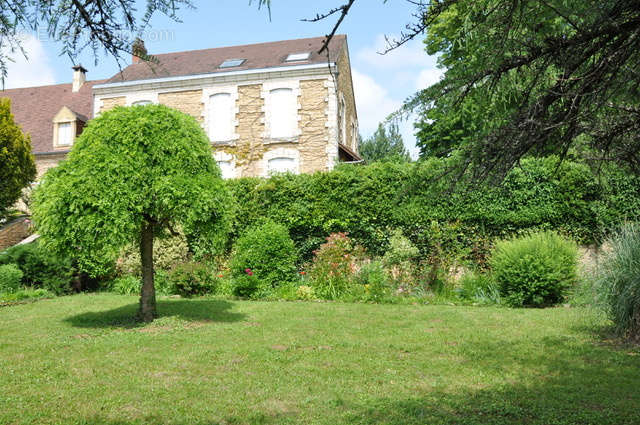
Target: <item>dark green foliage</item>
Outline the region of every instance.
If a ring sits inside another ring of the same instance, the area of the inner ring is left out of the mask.
[[[0,264],[16,264],[23,273],[22,285],[37,288],[43,288],[59,295],[71,292],[73,277],[75,273],[75,269],[69,259],[63,259],[50,251],[36,241],[32,243],[15,246],[0,254]]]
[[[468,186],[456,176],[441,177],[455,158],[428,160],[411,164],[378,163],[365,166],[342,166],[329,173],[278,176],[268,179],[246,178],[228,181],[227,185],[237,200],[238,209],[233,226],[234,239],[265,217],[286,225],[303,261],[310,261],[312,252],[333,232],[346,232],[373,255],[385,255],[395,228],[400,230],[420,251],[419,259],[437,255],[445,264],[461,257],[486,268],[486,257],[495,238],[504,238],[534,230],[554,229],[582,243],[601,241],[607,229],[625,219],[632,219],[640,214],[640,180],[619,171],[605,170],[598,179],[585,164],[565,161],[559,168],[556,157],[522,160],[522,167],[513,170],[501,186]],[[459,184],[455,191],[450,190],[453,177]]]
[[[31,141],[28,135],[23,134],[19,126],[15,122],[11,110],[10,99],[0,98],[0,219],[4,217],[8,209],[12,207],[20,197],[24,188],[35,179],[36,173],[34,158],[31,152]]]
[[[0,293],[12,293],[16,291],[20,288],[22,282],[23,272],[19,269],[17,265],[13,264],[4,264],[0,266]]]
[[[235,242],[230,265],[232,278],[238,281],[238,285],[248,288],[258,289],[255,282],[259,282],[258,286],[266,290],[274,288],[283,283],[290,282],[296,278],[296,252],[294,244],[290,237],[286,227],[269,220],[261,224],[248,228],[244,234]],[[252,292],[247,289],[242,292]]]
[[[186,297],[199,296],[214,293],[218,283],[216,278],[211,271],[205,264],[194,262],[189,262],[176,266],[169,274],[169,280],[171,287],[171,293]]]
[[[383,123],[380,123],[377,129],[371,137],[360,142],[359,149],[360,156],[368,162],[382,161],[403,162],[409,161],[410,157],[405,147],[397,123],[390,123],[387,129]]]
[[[553,305],[562,302],[570,289],[576,282],[577,276],[577,247],[574,243],[563,238],[554,232],[546,231],[498,242],[491,256],[490,262],[493,278],[499,287],[500,292],[506,303],[514,307],[527,306],[543,307]]]
[[[609,241],[608,251],[597,269],[593,284],[596,291],[598,301],[602,301],[617,330],[620,334],[636,341],[640,341],[640,224],[626,224]]]

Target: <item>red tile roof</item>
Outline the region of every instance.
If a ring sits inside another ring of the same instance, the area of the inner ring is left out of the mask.
[[[151,63],[143,62],[130,65],[105,82],[108,83],[203,74],[219,72],[269,68],[275,67],[327,63],[326,53],[318,54],[325,37],[309,38],[226,47],[162,54],[148,53],[157,59],[158,63]],[[337,60],[338,55],[346,40],[346,35],[336,35],[332,40],[329,48],[331,61]],[[284,62],[288,55],[294,53],[310,52],[309,60],[297,62]],[[229,68],[218,68],[224,61],[230,59],[247,59],[241,66]]]
[[[32,149],[34,154],[54,151],[53,142],[53,117],[65,106],[77,114],[90,118],[93,117],[93,98],[92,89],[93,85],[104,82],[104,80],[86,82],[77,93],[72,93],[72,84],[64,84],[36,87],[0,90],[0,97],[11,99],[11,109],[16,122],[20,125],[23,131],[31,135]]]

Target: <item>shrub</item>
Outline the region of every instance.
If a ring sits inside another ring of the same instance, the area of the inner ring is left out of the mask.
[[[168,272],[178,265],[190,261],[189,249],[186,238],[182,233],[181,235],[154,239],[153,249],[154,255],[154,269]],[[120,276],[129,275],[141,276],[141,265],[139,247],[136,245],[128,245],[122,252],[116,263],[116,271]]]
[[[396,229],[393,233],[390,239],[388,248],[384,255],[383,260],[384,264],[388,267],[393,266],[400,265],[415,259],[419,256],[419,250],[408,238],[404,236],[401,229]]]
[[[50,252],[36,241],[32,243],[22,245],[18,245],[10,248],[0,255],[0,264],[5,264],[12,263],[17,265],[23,273],[22,285],[36,288],[40,287],[48,290],[58,295],[65,294],[71,292],[73,278],[75,270],[70,260],[60,258]]]
[[[201,263],[190,262],[179,265],[172,270],[169,275],[169,279],[172,293],[185,297],[200,296],[216,292],[217,280],[207,266]]]
[[[4,292],[11,293],[15,292],[21,287],[21,283],[23,276],[23,272],[19,269],[17,265],[13,264],[6,264],[4,265],[0,265],[0,293]]]
[[[364,262],[355,276],[355,283],[359,284],[354,291],[354,295],[364,301],[370,301],[379,302],[391,294],[391,288],[389,283],[388,276],[381,261],[374,260],[369,262]]]
[[[594,286],[598,291],[606,310],[610,316],[618,333],[640,342],[640,224],[626,224],[610,240],[611,250],[606,254],[596,270]]]
[[[296,263],[297,259],[295,246],[285,227],[272,221],[268,220],[259,225],[251,228],[237,240],[234,246],[230,265],[231,275],[239,287],[238,291],[244,294],[240,296],[248,296],[259,290],[268,290],[276,287],[282,283],[294,281],[296,277]]]
[[[488,273],[481,273],[474,271],[469,271],[462,275],[458,282],[458,295],[463,299],[483,304],[500,304],[500,296],[499,289]]]
[[[577,275],[577,245],[553,232],[547,231],[529,234],[518,238],[498,242],[490,258],[493,276],[500,289],[501,294],[510,306],[546,306],[555,304],[563,301],[569,288],[575,284]]]
[[[247,298],[251,297],[255,298],[259,298],[266,295],[267,289],[264,284],[264,283],[259,280],[250,269],[246,269],[243,275],[234,277],[233,295]]]
[[[336,233],[327,237],[327,241],[314,253],[314,258],[309,273],[311,284],[314,289],[315,294],[319,297],[327,299],[337,299],[346,293],[353,282],[355,274],[359,270],[364,254],[363,248],[357,245],[344,233]]]
[[[141,288],[141,278],[135,276],[129,275],[127,276],[119,277],[114,280],[112,286],[113,291],[119,294],[124,295],[135,295],[140,294]]]
[[[11,293],[5,293],[0,296],[0,301],[5,302],[13,302],[30,299],[32,300],[37,299],[50,298],[55,295],[51,292],[41,288],[33,289],[35,288],[24,288]]]

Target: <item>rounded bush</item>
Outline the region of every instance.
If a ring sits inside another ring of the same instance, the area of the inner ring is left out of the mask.
[[[172,293],[185,297],[200,296],[215,292],[217,285],[216,279],[207,266],[201,263],[190,262],[178,266],[171,271],[169,275],[169,279]]]
[[[547,231],[535,233],[513,239],[501,241],[497,243],[491,255],[490,262],[494,279],[498,286],[501,294],[507,304],[515,307],[524,306],[542,307],[556,304],[564,300],[568,289],[575,284],[577,275],[577,245],[555,233]]]
[[[6,264],[4,265],[0,265],[0,292],[6,292],[11,293],[20,289],[23,276],[23,272],[19,269],[17,265],[13,264]]]
[[[237,240],[234,246],[230,266],[232,277],[241,289],[242,294],[236,294],[243,296],[250,296],[254,293],[261,290],[267,291],[278,286],[282,283],[294,281],[296,277],[296,249],[287,229],[282,225],[268,220],[259,225],[251,228]]]

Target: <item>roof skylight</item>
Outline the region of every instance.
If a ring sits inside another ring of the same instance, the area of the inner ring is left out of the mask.
[[[227,68],[236,67],[241,65],[247,60],[245,59],[228,59],[223,62],[219,67],[220,68]]]
[[[289,54],[285,60],[285,62],[290,62],[303,61],[308,60],[310,56],[310,52],[306,52],[302,53],[297,53]]]

